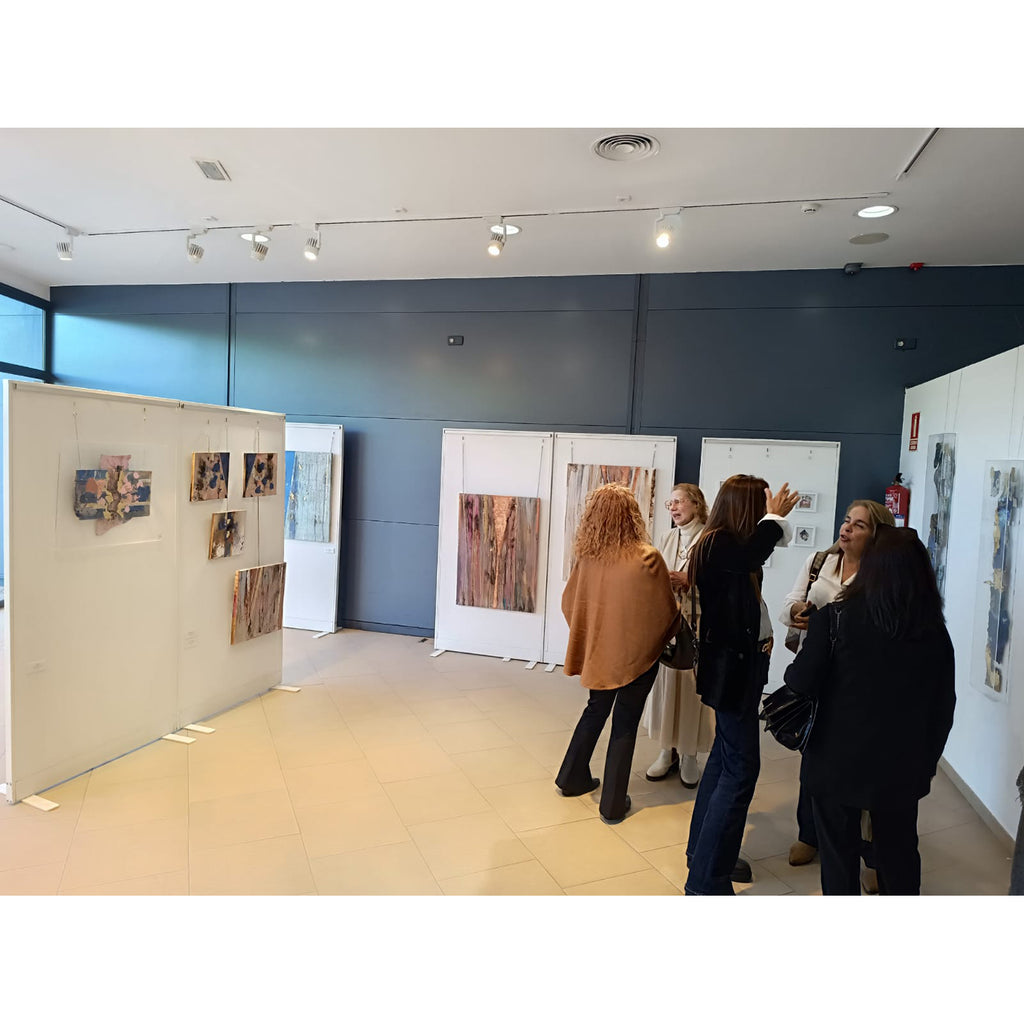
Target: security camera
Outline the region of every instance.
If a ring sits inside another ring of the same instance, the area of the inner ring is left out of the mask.
[[[844,274],[852,276],[858,274],[864,264],[858,262],[854,263],[852,262],[844,265],[843,270]]]

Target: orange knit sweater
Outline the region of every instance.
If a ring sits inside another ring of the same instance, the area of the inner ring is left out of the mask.
[[[583,558],[577,562],[563,592],[562,609],[569,626],[569,638],[564,667],[565,675],[580,675],[582,685],[590,689],[615,689],[630,683],[655,663],[668,640],[679,631],[680,616],[670,584],[667,567],[659,551],[650,545],[645,545],[635,553],[613,563]]]

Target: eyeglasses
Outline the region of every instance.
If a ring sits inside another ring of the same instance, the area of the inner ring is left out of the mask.
[[[685,498],[681,499],[673,498],[665,501],[664,506],[668,511],[677,506],[680,506],[689,499]]]

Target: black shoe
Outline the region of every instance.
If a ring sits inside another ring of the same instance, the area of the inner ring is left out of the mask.
[[[612,819],[605,817],[602,813],[601,818],[606,824],[612,825],[620,823],[624,820],[624,818],[628,813],[631,807],[631,799],[628,794],[625,799],[625,806],[622,816],[617,818]]]
[[[600,779],[592,777],[590,787],[580,792],[567,792],[556,786],[556,788],[563,797],[568,797],[581,796],[594,791],[600,784]]]
[[[731,882],[738,883],[747,883],[752,881],[752,869],[750,864],[744,859],[738,858],[735,866],[729,877]]]

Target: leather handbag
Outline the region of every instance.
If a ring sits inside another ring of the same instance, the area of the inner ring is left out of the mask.
[[[696,662],[697,640],[693,628],[685,615],[681,615],[681,626],[679,632],[666,645],[659,659],[660,663],[676,670],[688,670],[693,668]],[[691,618],[695,619],[695,594],[691,587]]]
[[[818,577],[829,552],[829,550],[816,552],[810,568],[807,585],[803,599],[806,603],[811,587]],[[794,654],[798,651],[802,637],[802,632],[794,627],[789,627],[783,645]]]

